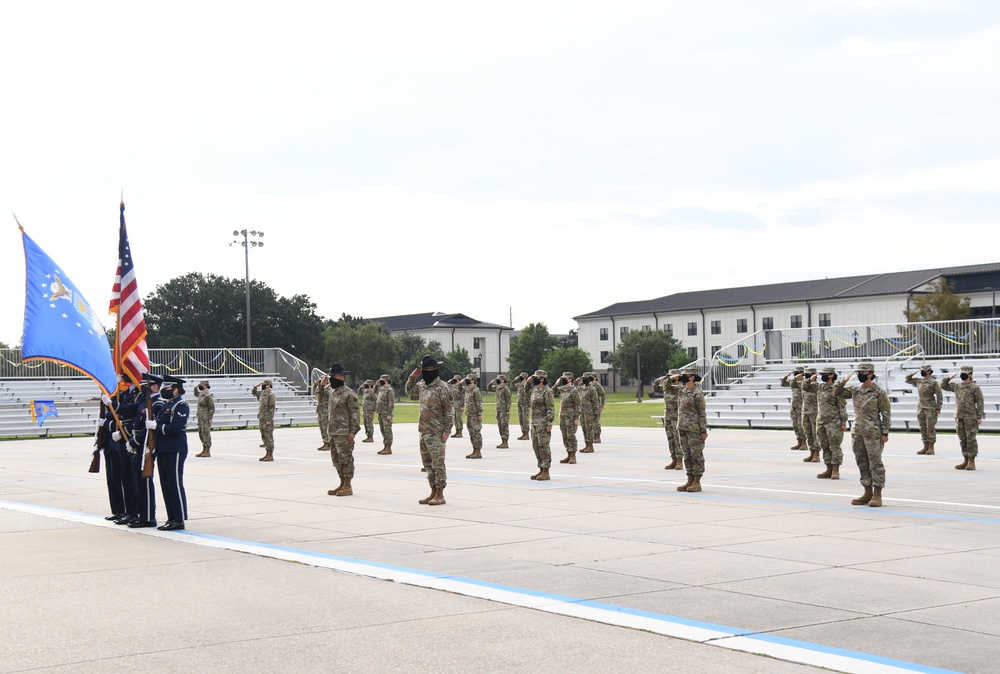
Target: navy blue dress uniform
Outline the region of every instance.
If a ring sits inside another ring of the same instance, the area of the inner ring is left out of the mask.
[[[131,528],[157,527],[155,508],[155,488],[153,478],[142,478],[142,469],[145,458],[147,433],[146,422],[146,402],[148,397],[151,405],[153,419],[164,404],[158,392],[163,379],[156,375],[147,373],[143,375],[145,384],[137,400],[138,410],[132,425],[132,434],[129,440],[129,456],[137,482],[137,499],[138,517],[126,525]]]
[[[113,415],[109,410],[102,422],[107,439],[104,449],[106,469],[106,478],[112,515],[105,518],[118,524],[124,525],[136,519],[138,513],[137,506],[138,486],[130,464],[127,441],[127,437],[123,436]],[[136,399],[138,395],[138,388],[131,386],[126,390],[117,392],[114,397],[102,396],[102,401],[117,415],[122,427],[128,433],[137,411]]]
[[[170,375],[164,375],[164,383],[160,391],[162,406],[155,415],[155,420],[146,422],[147,429],[156,432],[156,445],[154,454],[157,466],[162,496],[168,519],[166,523],[157,528],[164,531],[181,530],[185,528],[184,522],[187,517],[186,495],[183,483],[183,471],[188,452],[186,428],[190,413],[188,403],[182,399],[184,380]]]

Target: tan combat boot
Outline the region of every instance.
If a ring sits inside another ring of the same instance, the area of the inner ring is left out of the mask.
[[[473,452],[466,456],[467,459],[481,459],[483,458],[480,450],[477,449],[473,451]]]
[[[839,472],[840,466],[834,463],[831,467],[832,469],[830,478],[834,480],[840,480],[840,474]]]
[[[935,444],[934,442],[930,442],[929,444],[928,442],[928,448],[926,454],[929,455],[934,455],[935,453]]]
[[[258,461],[265,462],[269,462],[273,461],[273,450],[266,450],[265,456],[261,457]]]
[[[822,479],[828,479],[832,478],[832,474],[833,464],[826,464],[826,470],[823,472],[817,475],[817,478]]]
[[[872,485],[868,485],[864,487],[864,494],[860,497],[851,501],[851,505],[867,505],[872,498],[873,494]]]
[[[425,498],[418,501],[419,504],[425,505],[429,503],[437,494],[437,489],[431,484],[431,491],[430,495]]]
[[[203,449],[201,453],[194,455],[197,457],[210,457],[210,450],[207,446],[203,446]]]
[[[549,468],[543,468],[540,472],[535,479],[538,481],[546,481],[550,480]]]
[[[796,444],[790,447],[791,450],[799,450],[806,449],[805,445],[803,440],[797,440]]]
[[[698,492],[702,492],[700,481],[702,476],[693,476],[692,482],[685,490],[690,493]]]
[[[435,494],[428,502],[428,505],[434,506],[437,505],[442,505],[446,504],[443,494],[444,487],[436,489]]]
[[[593,444],[601,444],[601,436],[599,435],[595,435],[594,439]]]
[[[531,480],[537,480],[543,469],[539,468],[539,472],[531,476],[530,477]]]
[[[578,450],[582,453],[594,453],[594,451],[593,442],[587,442],[584,448],[580,450]]]
[[[567,464],[575,464],[577,463],[576,456],[576,452],[571,452],[568,458]]]
[[[321,447],[317,448],[317,451],[328,451],[332,449],[332,448],[329,443],[324,443]]]
[[[870,508],[871,507],[878,507],[882,506],[882,487],[877,486],[873,488],[873,494],[868,504]]]
[[[678,461],[678,457],[672,457],[672,459],[671,463],[665,466],[665,470],[673,470],[677,468]]]
[[[693,481],[694,477],[689,471],[687,474],[687,481],[683,484],[677,487],[676,490],[680,492],[686,492],[691,485]]]
[[[929,444],[926,440],[923,444],[923,445],[922,449],[917,452],[918,455],[924,455],[928,454]]]
[[[529,438],[529,434],[527,433],[521,433],[523,434],[516,439],[519,440],[528,440]]]
[[[496,448],[500,449],[504,449],[509,448],[508,441],[504,438],[501,443],[496,446]]]
[[[328,495],[335,496],[340,489],[344,487],[344,477],[340,477],[340,482],[338,486],[332,489],[328,490]]]
[[[970,457],[968,460],[965,470],[969,471],[973,471],[976,470],[975,459],[975,457]]]
[[[684,468],[683,463],[683,459],[682,455],[675,458],[677,463],[676,462],[675,470],[683,470]]]
[[[450,436],[453,438],[461,438],[462,436],[462,428],[458,428],[453,435]]]
[[[566,464],[570,463],[570,459],[573,457],[572,453],[567,452],[567,457],[558,462],[562,464]]]
[[[960,470],[965,470],[967,467],[969,462],[969,458],[968,457],[964,457],[962,463],[955,466],[955,469]]]
[[[801,461],[806,462],[811,462],[818,461],[818,452],[814,450],[810,450],[810,454]]]
[[[335,495],[339,497],[353,495],[352,485],[351,484],[352,478],[345,478],[343,482],[343,486],[336,491]]]
[[[391,454],[391,447],[387,445],[384,445],[382,450],[378,451],[377,453],[378,455],[382,455]]]
[[[367,435],[366,438],[361,441],[363,443],[372,443],[374,442],[373,435]]]

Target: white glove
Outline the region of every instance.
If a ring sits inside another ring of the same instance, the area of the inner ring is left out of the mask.
[[[112,434],[112,439],[116,442],[120,442],[122,438],[122,436],[120,432],[116,430]]]
[[[112,401],[110,397],[106,394],[102,394],[101,399],[102,402],[106,405],[110,405]]]
[[[105,421],[105,418],[103,417],[99,417],[97,421],[98,426],[99,425],[103,425]]]
[[[147,430],[150,430],[155,431],[157,427],[157,422],[153,420],[149,420],[145,422],[145,423]]]

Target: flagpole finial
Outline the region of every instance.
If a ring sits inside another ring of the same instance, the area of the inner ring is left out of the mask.
[[[121,210],[124,210],[124,190],[122,185],[121,193],[120,206]]]
[[[24,231],[23,226],[21,226],[15,214],[12,210],[12,214],[19,229],[23,234]]]

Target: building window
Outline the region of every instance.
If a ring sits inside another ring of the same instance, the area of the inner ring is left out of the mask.
[[[718,352],[721,350],[721,346],[712,346],[711,349],[711,355],[713,356]]]
[[[802,328],[802,315],[792,315],[790,318],[790,328]]]
[[[820,313],[818,317],[820,327],[827,327],[831,325],[831,313]]]
[[[607,358],[610,352],[606,351],[601,351],[600,354],[600,362],[603,363],[608,363]]]
[[[482,346],[483,338],[478,338],[477,336],[474,340],[473,349],[478,350],[483,348]]]
[[[600,328],[600,337],[599,337],[601,341],[607,341],[609,336],[608,335],[608,328],[604,327]]]
[[[630,329],[626,326],[621,326],[620,329],[620,337],[623,338],[626,336]]]
[[[736,325],[737,329],[737,333],[748,333],[748,328],[747,319],[737,319]]]
[[[698,327],[697,322],[689,322],[687,325],[687,334],[690,336],[696,336],[698,333]]]
[[[670,335],[674,334],[673,333],[673,325],[671,324],[666,324],[663,329],[663,331]]]
[[[474,359],[473,364],[473,368],[478,370],[481,369],[482,365],[482,357],[477,355]]]
[[[601,373],[600,376],[600,384],[603,386],[608,386],[609,382],[607,373]]]
[[[710,326],[711,334],[716,335],[721,334],[721,320],[712,320]]]
[[[643,325],[642,327],[642,331],[646,331],[647,332],[651,331],[651,326],[649,325]]]
[[[774,322],[773,317],[762,317],[762,330],[774,330]]]
[[[693,360],[698,358],[698,348],[696,347],[690,347],[687,349],[688,355]]]
[[[802,353],[803,349],[803,342],[793,342],[790,344],[791,348],[791,356],[794,358],[800,357]]]

